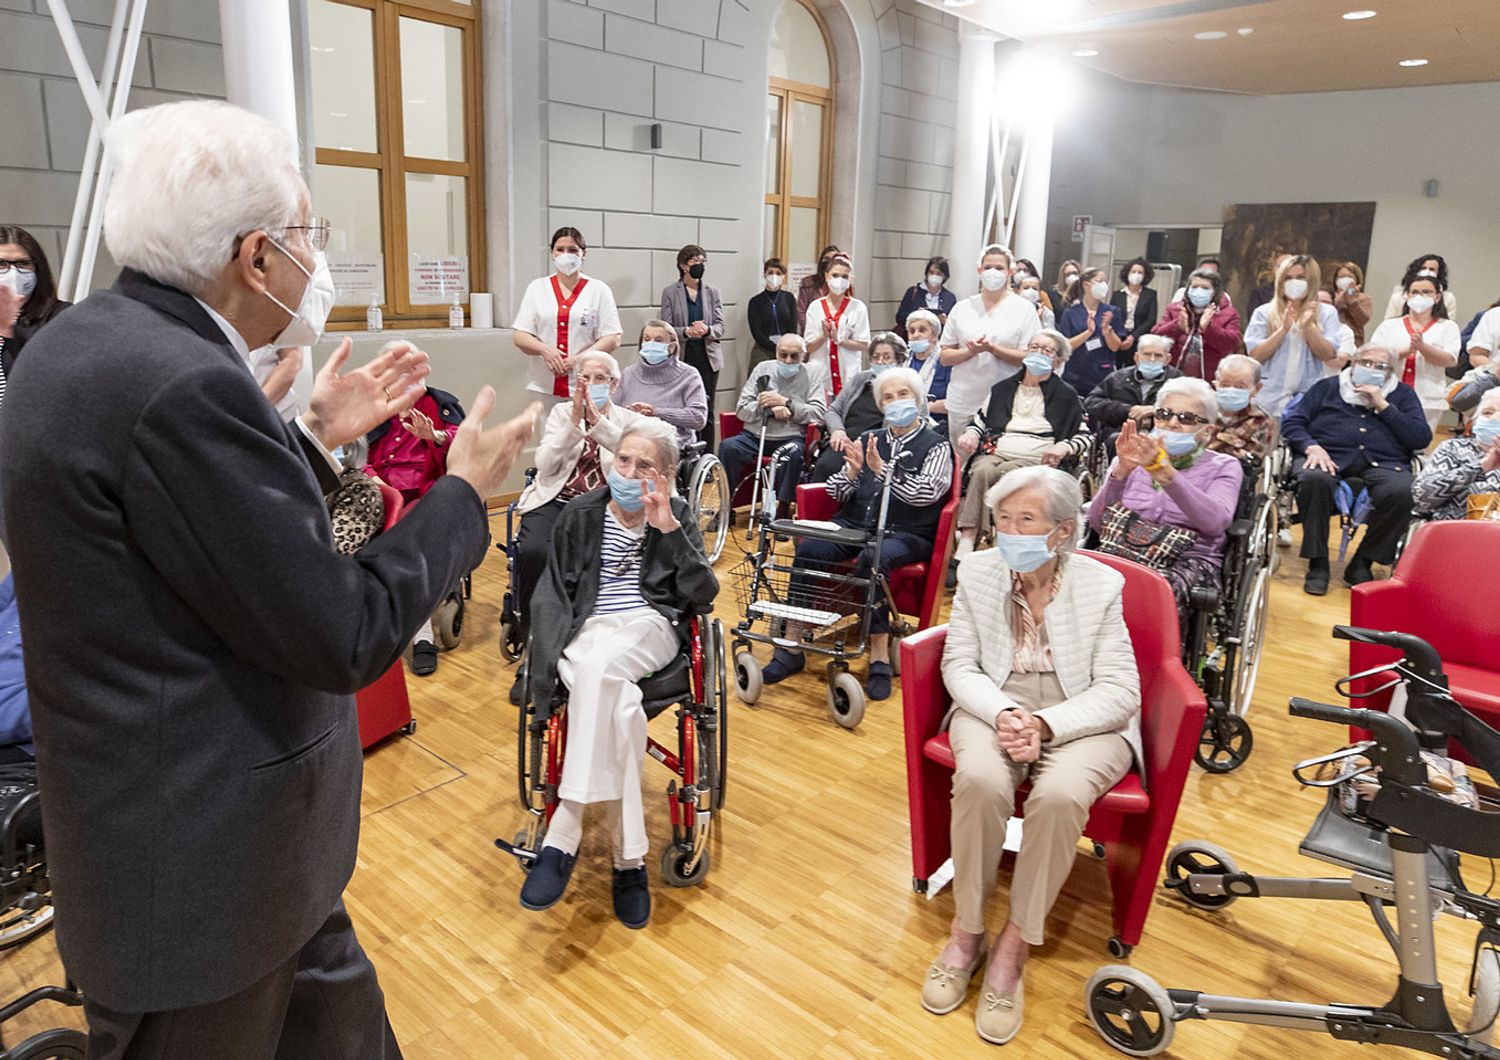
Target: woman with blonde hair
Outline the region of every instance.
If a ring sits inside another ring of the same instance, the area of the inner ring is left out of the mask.
[[[1325,376],[1325,364],[1337,357],[1340,322],[1336,307],[1318,302],[1317,291],[1321,285],[1321,270],[1315,258],[1299,254],[1284,259],[1276,271],[1272,300],[1256,308],[1243,335],[1248,354],[1263,364],[1263,387],[1256,403],[1271,416],[1280,416],[1287,404]]]

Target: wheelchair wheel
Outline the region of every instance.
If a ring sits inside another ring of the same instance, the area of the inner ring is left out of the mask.
[[[707,876],[710,865],[710,853],[707,849],[703,850],[696,866],[689,872],[686,867],[692,852],[673,844],[664,849],[661,864],[661,876],[663,881],[670,886],[679,888],[698,885]]]
[[[694,465],[685,500],[697,519],[705,555],[711,565],[718,561],[732,528],[732,493],[724,467],[713,454],[706,454]]]
[[[743,702],[754,705],[760,697],[763,686],[761,666],[747,647],[735,653],[736,692]]]
[[[1215,911],[1225,908],[1235,900],[1235,894],[1215,895],[1198,895],[1189,888],[1187,878],[1192,875],[1233,875],[1239,871],[1230,853],[1213,844],[1198,839],[1175,844],[1165,858],[1166,875],[1162,886],[1175,893],[1191,906],[1202,910]]]
[[[1253,734],[1248,722],[1244,718],[1224,710],[1209,713],[1205,720],[1194,755],[1195,762],[1207,772],[1221,774],[1235,770],[1247,760],[1253,747]]]
[[[889,642],[889,658],[893,676],[897,677],[901,675],[900,649],[902,636],[892,631]]]
[[[443,651],[450,651],[457,647],[461,637],[465,607],[465,602],[461,591],[456,590],[443,599],[433,617],[433,625],[438,648]]]
[[[0,950],[16,946],[44,932],[53,923],[54,911],[50,897],[33,895],[29,897],[42,904],[28,910],[14,909],[15,915],[7,916],[0,920]]]
[[[1175,1007],[1165,990],[1147,975],[1129,966],[1109,965],[1097,970],[1085,986],[1084,997],[1090,1020],[1101,1037],[1115,1049],[1128,1055],[1145,1057],[1159,1054],[1169,1047],[1175,1032]]]
[[[860,723],[865,713],[866,699],[864,688],[855,676],[845,669],[830,667],[827,685],[827,702],[830,715],[836,723],[847,729],[855,729]]]
[[[54,1028],[32,1036],[10,1049],[6,1055],[14,1060],[85,1060],[87,1053],[87,1036],[80,1031],[64,1028]]]
[[[515,662],[519,660],[524,652],[525,642],[524,634],[520,628],[519,623],[509,618],[502,618],[500,629],[500,650],[505,659],[510,662]]]
[[[716,619],[708,627],[712,636],[705,639],[704,660],[710,672],[704,674],[703,685],[705,692],[705,713],[713,719],[716,732],[706,732],[700,723],[699,730],[703,748],[700,752],[702,760],[713,763],[710,775],[711,791],[711,808],[716,812],[723,808],[727,788],[728,710],[724,677],[724,659],[722,641],[722,628]]]
[[[1252,572],[1248,572],[1237,604],[1239,611],[1235,623],[1238,639],[1234,670],[1230,676],[1230,709],[1236,715],[1242,717],[1248,714],[1257,681],[1260,662],[1269,618],[1271,567],[1267,564]]]

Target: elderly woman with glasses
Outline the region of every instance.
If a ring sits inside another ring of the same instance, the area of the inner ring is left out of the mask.
[[[582,839],[584,806],[604,802],[613,833],[613,897],[616,916],[629,928],[646,927],[651,906],[644,860],[648,847],[641,796],[641,762],[647,742],[647,721],[638,680],[668,664],[681,650],[691,616],[710,612],[719,585],[703,554],[696,524],[684,500],[671,494],[679,454],[674,430],[647,418],[622,429],[605,487],[588,491],[567,506],[552,532],[545,576],[536,589],[530,663],[532,702],[545,708],[564,698],[567,703],[567,742],[557,804],[538,857],[521,890],[520,901],[527,910],[546,910],[563,898]]]
[[[1500,518],[1500,389],[1490,389],[1480,399],[1470,437],[1448,439],[1436,448],[1413,485],[1413,499],[1417,510],[1435,519]]]
[[[1176,555],[1157,566],[1171,585],[1181,613],[1186,611],[1193,588],[1215,586],[1220,580],[1228,526],[1233,521],[1244,473],[1238,459],[1210,450],[1220,411],[1214,391],[1205,381],[1180,377],[1164,383],[1157,393],[1153,430],[1147,431],[1127,419],[1116,440],[1116,455],[1090,508],[1089,519],[1107,551],[1115,551],[1116,528],[1128,521],[1139,528],[1178,528],[1192,535]]]
[[[1056,468],[1034,467],[1016,470],[993,486],[988,498],[998,536],[995,549],[971,554],[961,564],[940,670],[954,704],[945,721],[955,762],[951,823],[954,916],[948,940],[925,974],[920,1003],[930,1012],[943,1015],[963,1006],[972,976],[987,962],[975,1030],[985,1041],[1004,1045],[1020,1031],[1024,998],[1023,973],[1032,947],[1044,944],[1047,917],[1076,860],[1076,845],[1094,802],[1141,760],[1139,675],[1123,613],[1123,576],[1099,561],[1074,552],[1083,495],[1076,480]],[[1007,925],[991,942],[986,933],[986,905],[994,886],[1018,786],[1030,783],[1022,841],[1012,874]]]
[[[1303,590],[1312,595],[1325,595],[1329,586],[1328,533],[1338,481],[1355,478],[1367,489],[1372,505],[1363,539],[1344,570],[1343,581],[1352,586],[1373,579],[1372,563],[1391,564],[1407,524],[1412,504],[1412,458],[1430,443],[1432,434],[1417,392],[1399,378],[1397,357],[1387,347],[1368,344],[1355,353],[1352,365],[1314,384],[1282,419],[1282,435],[1292,448],[1303,532],[1301,555],[1309,561]]]
[[[1022,372],[1004,378],[993,386],[987,407],[977,414],[958,439],[957,452],[961,458],[971,458],[967,469],[968,479],[958,517],[960,536],[955,558],[960,559],[972,551],[979,536],[988,529],[989,504],[984,500],[993,484],[1013,469],[1040,464],[1053,466],[1082,457],[1092,441],[1078,393],[1058,375],[1072,349],[1067,339],[1059,332],[1043,329],[1028,341]]]

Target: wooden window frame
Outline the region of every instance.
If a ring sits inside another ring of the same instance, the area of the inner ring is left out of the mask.
[[[377,145],[373,153],[315,147],[315,163],[377,172],[380,194],[384,272],[384,322],[387,329],[447,326],[449,305],[412,304],[408,287],[407,174],[416,173],[454,176],[464,178],[470,291],[487,290],[487,261],[483,161],[481,5],[445,0],[326,0],[333,3],[372,12]],[[465,132],[464,162],[405,156],[400,48],[400,20],[403,16],[459,29],[463,33]],[[364,327],[366,307],[340,306],[330,315],[330,330],[359,330]]]
[[[764,204],[778,206],[774,245],[766,249],[766,257],[779,257],[789,268],[788,250],[791,210],[794,206],[818,209],[816,248],[820,249],[829,243],[829,220],[832,178],[835,95],[833,86],[837,84],[836,56],[826,23],[817,8],[806,0],[796,0],[812,17],[822,36],[829,65],[829,88],[776,77],[768,77],[768,96],[779,98],[781,107],[780,142],[777,146],[779,184],[777,191],[765,193]],[[817,198],[791,195],[791,129],[793,106],[798,102],[820,105],[823,110],[819,189]]]

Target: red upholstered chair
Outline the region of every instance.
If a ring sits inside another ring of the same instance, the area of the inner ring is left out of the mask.
[[[1462,520],[1431,522],[1419,528],[1403,552],[1390,579],[1365,583],[1351,590],[1351,625],[1414,634],[1431,644],[1441,658],[1456,700],[1492,726],[1500,726],[1500,628],[1495,615],[1496,591],[1488,580],[1494,557],[1500,554],[1500,523]],[[1396,661],[1399,655],[1394,649],[1350,642],[1351,674]],[[1390,691],[1357,697],[1352,706],[1388,710]],[[1354,693],[1367,692],[1395,677],[1391,671],[1353,683]]]
[[[893,598],[901,614],[917,616],[919,630],[928,628],[935,621],[945,582],[949,554],[953,545],[954,527],[959,506],[962,478],[956,468],[950,494],[941,511],[932,555],[929,560],[896,568],[890,574],[890,584]],[[797,517],[812,520],[830,520],[840,507],[821,484],[802,484],[797,487]]]
[[[1095,804],[1083,833],[1103,846],[1113,901],[1115,937],[1110,940],[1111,951],[1122,956],[1138,942],[1160,879],[1161,866],[1206,711],[1204,696],[1181,665],[1176,606],[1169,585],[1159,574],[1129,561],[1087,552],[1125,575],[1124,612],[1141,678],[1142,704],[1141,732],[1146,766],[1145,779],[1133,770]],[[950,856],[951,773],[955,765],[947,734],[938,728],[951,703],[940,669],[947,626],[937,626],[902,641],[902,678],[915,890],[925,893],[928,879]],[[1024,788],[1018,800],[1018,814],[1024,808]]]
[[[379,679],[356,694],[358,725],[362,747],[368,748],[396,731],[412,732],[415,727],[406,686],[403,663],[399,658]],[[385,510],[384,530],[389,530],[399,520],[404,508],[404,501],[400,492],[377,478]]]
[[[736,412],[720,411],[719,416],[719,442],[743,432],[747,428]],[[737,508],[750,505],[753,494],[754,475],[747,475],[738,485],[734,487],[732,505]],[[809,452],[817,440],[820,429],[819,425],[809,424],[805,433],[804,440],[805,452]],[[763,460],[769,459],[776,446],[768,441]]]

